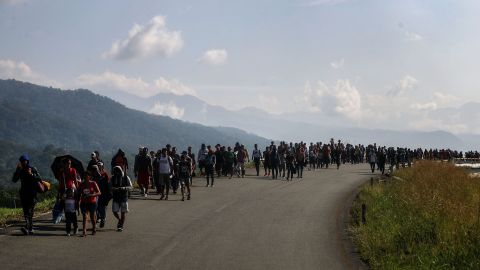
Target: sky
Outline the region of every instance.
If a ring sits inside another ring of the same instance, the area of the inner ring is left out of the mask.
[[[160,92],[170,92],[180,95],[194,95],[210,103],[234,110],[253,106],[275,114],[300,112],[322,114],[355,126],[374,128],[429,130],[441,129],[457,133],[480,133],[480,109],[472,119],[460,119],[462,105],[471,102],[480,102],[480,81],[477,74],[480,69],[480,36],[478,32],[480,25],[480,1],[472,0],[375,0],[270,0],[216,1],[158,0],[140,1],[112,0],[106,1],[0,0],[0,78],[11,78],[66,89],[87,88],[99,93],[105,90],[125,92],[146,98]],[[450,107],[455,109],[453,114],[444,114]]]

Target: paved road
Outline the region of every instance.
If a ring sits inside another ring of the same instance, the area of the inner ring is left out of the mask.
[[[204,187],[204,180],[196,178],[191,201],[182,202],[179,195],[172,195],[169,201],[159,201],[157,196],[151,196],[147,199],[131,199],[124,233],[113,230],[116,224],[110,212],[106,227],[99,230],[96,236],[78,237],[65,237],[64,224],[52,225],[45,221],[38,224],[36,236],[23,236],[17,231],[0,237],[0,269],[230,269],[349,269],[338,228],[338,217],[349,194],[370,175],[366,165],[345,166],[339,170],[331,169],[304,173],[304,178],[289,182],[252,177],[241,179],[219,179],[213,188]]]

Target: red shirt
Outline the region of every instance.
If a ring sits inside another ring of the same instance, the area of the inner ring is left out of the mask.
[[[59,180],[59,191],[62,192],[69,188],[73,188],[73,187],[76,182],[77,177],[77,173],[75,169],[73,168],[69,168],[68,170],[63,172],[60,176],[58,180]]]
[[[80,185],[81,203],[96,203],[97,199],[97,196],[87,196],[85,195],[93,194],[99,192],[99,190],[98,185],[93,181],[86,182],[88,181],[84,182]]]

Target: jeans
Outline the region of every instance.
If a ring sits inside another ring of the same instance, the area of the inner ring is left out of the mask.
[[[258,176],[259,176],[260,166],[260,158],[254,158],[254,162],[257,175]]]
[[[71,231],[72,224],[75,232],[78,227],[77,220],[77,216],[75,212],[65,212],[66,224],[66,232],[68,235]]]
[[[106,203],[102,197],[100,196],[98,201],[97,204],[97,219],[101,220],[105,220],[106,218]]]
[[[26,224],[26,226],[25,226],[28,231],[32,231],[33,227],[33,220],[34,210],[36,202],[34,197],[26,195],[27,196],[22,196],[22,194],[20,196],[21,198],[21,202],[24,216]]]
[[[303,168],[304,166],[303,162],[298,162],[297,165],[297,177],[303,177]]]
[[[209,185],[210,183],[210,178],[211,176],[211,185],[215,184],[214,183],[214,170],[213,166],[207,166],[206,169],[206,175],[207,185]]]

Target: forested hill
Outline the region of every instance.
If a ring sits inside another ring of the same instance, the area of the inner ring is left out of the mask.
[[[67,91],[45,87],[13,80],[0,80],[0,140],[11,142],[33,148],[42,149],[47,145],[81,151],[91,151],[95,149],[106,152],[111,152],[119,148],[129,151],[135,151],[139,145],[144,145],[156,150],[168,143],[178,146],[181,151],[191,144],[196,150],[201,143],[232,145],[238,141],[249,146],[258,143],[265,146],[267,139],[236,129],[219,127],[214,128],[186,122],[162,116],[153,115],[130,109],[108,98],[93,93],[87,90],[81,90]]]

